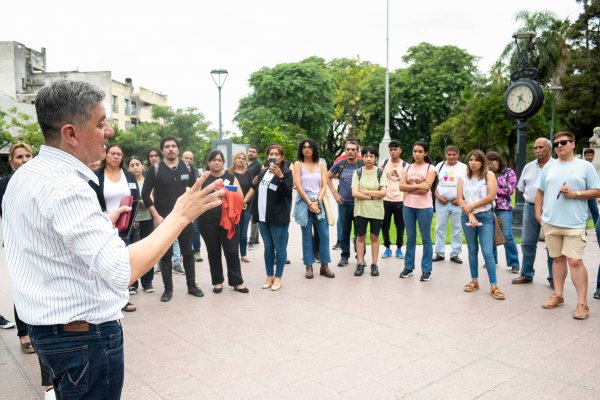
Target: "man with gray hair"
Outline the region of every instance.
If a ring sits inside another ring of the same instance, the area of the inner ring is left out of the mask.
[[[530,162],[524,167],[516,188],[522,192],[525,200],[523,212],[523,223],[521,243],[522,257],[521,275],[511,281],[514,284],[522,284],[531,283],[535,274],[534,265],[536,256],[537,246],[540,234],[541,226],[535,215],[535,195],[537,190],[535,185],[545,165],[555,161],[551,156],[551,143],[549,139],[543,138],[537,138],[534,143],[534,151],[536,159]],[[547,254],[548,276],[549,286],[553,286],[552,265],[552,258]]]
[[[18,170],[10,181],[3,201],[6,262],[15,305],[19,315],[27,324],[31,341],[42,364],[50,370],[58,399],[120,399],[124,378],[123,334],[119,320],[122,316],[121,309],[128,302],[128,287],[152,267],[186,226],[205,211],[221,204],[222,191],[212,192],[219,181],[200,190],[206,175],[197,181],[189,191],[180,197],[173,211],[147,238],[126,247],[114,226],[118,217],[131,208],[124,206],[112,212],[103,213],[97,198],[98,178],[86,165],[104,157],[107,139],[114,134],[107,126],[103,91],[85,82],[61,80],[42,88],[38,94],[35,103],[39,124],[44,135],[45,145],[41,147],[39,155]]]

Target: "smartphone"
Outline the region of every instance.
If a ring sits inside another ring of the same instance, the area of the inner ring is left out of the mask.
[[[269,158],[269,162],[270,166],[274,166],[276,161],[276,159],[274,158]]]

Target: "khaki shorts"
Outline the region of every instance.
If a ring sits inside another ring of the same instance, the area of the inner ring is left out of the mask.
[[[548,224],[542,221],[541,225],[545,236],[545,241],[550,257],[555,257],[566,256],[575,259],[583,260],[583,254],[587,241],[585,228],[563,228]]]

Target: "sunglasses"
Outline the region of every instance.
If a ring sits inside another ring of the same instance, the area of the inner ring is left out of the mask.
[[[561,140],[553,142],[553,148],[557,148],[560,144],[560,146],[565,146],[569,143],[571,143],[574,141],[572,140]]]

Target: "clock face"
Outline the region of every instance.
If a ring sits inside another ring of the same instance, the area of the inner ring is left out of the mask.
[[[507,94],[506,99],[506,105],[513,113],[518,114],[523,113],[530,108],[534,101],[534,93],[529,85],[519,84],[514,86]]]

